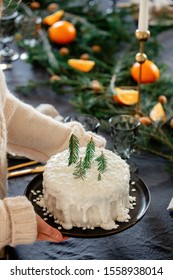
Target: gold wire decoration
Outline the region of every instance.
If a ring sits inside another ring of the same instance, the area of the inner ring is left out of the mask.
[[[140,65],[139,71],[138,84],[137,89],[138,87],[138,100],[137,104],[136,113],[140,115],[141,113],[141,86],[142,68],[142,64],[146,61],[147,57],[147,56],[144,52],[144,45],[146,41],[147,41],[150,36],[150,32],[148,31],[140,31],[137,29],[135,33],[136,37],[139,42],[139,46],[140,46],[139,50],[139,54],[138,52],[135,57],[135,61],[139,63]]]

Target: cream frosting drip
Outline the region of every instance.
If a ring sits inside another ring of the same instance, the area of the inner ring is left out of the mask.
[[[79,227],[88,228],[100,227],[107,230],[115,228],[118,226],[115,222],[116,221],[122,222],[130,220],[129,209],[133,207],[130,202],[129,189],[130,174],[129,167],[126,162],[117,155],[110,151],[102,148],[96,148],[95,155],[90,169],[87,169],[86,175],[84,179],[75,179],[74,174],[75,164],[68,166],[69,150],[66,150],[51,157],[47,163],[43,175],[43,188],[44,192],[43,197],[39,204],[42,206],[47,207],[49,211],[62,225],[66,229],[70,229],[75,226]],[[101,180],[98,180],[98,174],[96,157],[100,155],[102,150],[107,160],[107,169],[101,176]],[[86,148],[80,148],[80,157],[84,158],[85,154]]]

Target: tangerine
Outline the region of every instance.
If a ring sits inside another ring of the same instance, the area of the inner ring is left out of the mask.
[[[100,82],[97,80],[92,80],[91,83],[91,87],[95,93],[97,93],[101,91],[102,90],[102,86]]]
[[[76,29],[74,25],[71,22],[67,21],[59,20],[61,21],[56,22],[48,28],[48,34],[51,41],[55,43],[62,44],[66,44],[70,43],[74,41],[76,37]]]
[[[158,80],[160,76],[160,72],[157,66],[151,61],[147,59],[144,63],[141,64],[142,69],[141,70],[141,83],[145,84],[148,83],[152,83]],[[132,67],[130,72],[133,79],[137,82],[138,82],[139,78],[140,63],[136,62],[135,62]]]
[[[162,104],[166,104],[167,102],[167,97],[165,95],[161,95],[158,97],[158,101]]]
[[[34,1],[30,3],[30,8],[33,9],[39,9],[40,7],[40,3],[36,1]]]
[[[101,50],[101,46],[97,45],[93,45],[91,48],[93,51],[99,53]]]
[[[152,120],[148,117],[146,116],[142,116],[144,117],[139,117],[139,120],[142,125],[147,126],[151,124],[152,122]]]
[[[68,61],[68,65],[69,65],[73,68],[83,72],[88,72],[92,70],[95,65],[95,62],[90,60],[76,59],[69,59]]]
[[[59,7],[57,3],[51,3],[47,6],[47,10],[50,12],[55,12],[58,8]]]
[[[65,56],[69,54],[69,49],[65,47],[63,47],[59,49],[59,53],[63,56]]]
[[[116,94],[113,95],[114,100],[119,103],[123,105],[133,105],[137,103],[138,102],[139,94],[137,90],[131,89],[122,89],[118,87],[115,88]]]
[[[81,55],[80,58],[81,59],[85,60],[89,60],[89,54],[85,53]]]

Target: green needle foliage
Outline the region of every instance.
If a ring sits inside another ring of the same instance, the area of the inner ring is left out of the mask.
[[[98,180],[101,180],[101,174],[105,172],[107,168],[107,160],[103,152],[103,150],[101,154],[101,155],[96,158],[96,160],[98,163],[98,172],[99,172],[98,176]]]
[[[78,178],[84,179],[86,174],[87,169],[93,168],[92,167],[92,161],[94,157],[95,151],[95,144],[92,137],[91,138],[87,145],[84,159],[83,161],[81,157],[80,159],[76,164],[73,174],[75,177],[75,179],[80,179]],[[99,172],[98,176],[98,180],[101,180],[101,174],[105,172],[107,167],[107,159],[106,159],[104,154],[102,150],[102,152],[101,155],[96,158],[96,160],[98,163],[98,172]],[[78,151],[74,158],[76,159],[73,161],[72,160],[73,156],[71,155],[76,154],[72,152],[72,150],[74,151],[75,150],[71,148],[74,147],[74,142],[76,142],[76,136],[72,135],[70,141],[70,153],[71,157],[70,162],[75,162],[78,157]]]
[[[94,157],[95,149],[95,141],[94,143],[93,138],[91,138],[91,139],[87,145],[86,150],[86,152],[83,163],[84,164],[84,168],[88,169],[91,168],[91,164]]]
[[[87,4],[87,1],[74,1],[68,0],[64,1],[58,1],[59,9],[63,9],[65,12],[63,19],[72,22],[75,26],[77,33],[75,41],[65,46],[68,50],[68,55],[62,55],[59,50],[64,46],[56,44],[50,41],[47,31],[48,27],[43,25],[39,33],[40,39],[36,47],[28,47],[27,51],[28,55],[28,63],[41,66],[47,74],[47,80],[41,81],[29,81],[28,85],[17,88],[25,94],[33,93],[36,88],[45,86],[51,88],[58,96],[66,95],[67,102],[71,103],[78,112],[93,115],[108,124],[108,119],[114,115],[121,114],[135,114],[135,106],[123,106],[117,103],[113,98],[115,86],[137,86],[136,82],[131,78],[130,70],[135,60],[135,56],[139,51],[139,43],[135,36],[135,32],[137,27],[134,18],[135,11],[131,8],[117,9],[108,14],[102,13],[96,5],[92,7]],[[139,144],[137,148],[148,151],[165,158],[173,165],[173,143],[172,130],[169,124],[170,119],[173,118],[173,78],[167,72],[166,64],[160,63],[159,54],[165,50],[158,40],[158,35],[173,27],[170,25],[164,26],[160,24],[157,26],[149,26],[151,36],[147,42],[145,42],[144,51],[147,55],[148,59],[153,61],[158,67],[160,71],[160,79],[154,83],[141,85],[141,108],[143,116],[149,116],[151,110],[158,101],[158,97],[164,94],[168,101],[164,108],[166,112],[167,120],[162,126],[155,123],[147,127],[140,126]],[[87,54],[90,60],[95,61],[95,66],[90,72],[86,73],[75,70],[68,65],[68,59],[72,58],[79,59],[82,54]],[[40,8],[35,10],[31,10],[28,5],[28,1],[24,0],[20,13],[38,16],[42,18],[49,14],[47,7],[51,0],[39,0]],[[73,152],[73,147],[71,147],[71,154],[69,158],[69,164],[76,162],[77,157]],[[100,83],[100,89],[95,91],[91,84],[94,79]],[[93,51],[93,46],[100,46],[100,52]],[[19,47],[25,47],[22,41],[18,41]],[[113,77],[116,77],[113,84],[111,83]],[[158,132],[153,134],[154,129]],[[154,145],[156,141],[159,145]],[[85,159],[87,163],[88,166],[88,159]],[[162,149],[160,149],[159,144],[161,145]],[[160,22],[164,22],[163,18]]]
[[[84,179],[86,172],[86,168],[85,168],[81,157],[80,159],[77,163],[75,167],[75,169],[73,173],[73,174],[75,177],[75,179],[80,179],[78,178]]]
[[[69,152],[68,165],[69,167],[72,163],[76,163],[79,157],[79,141],[77,137],[73,134],[72,134],[70,138],[69,145]]]

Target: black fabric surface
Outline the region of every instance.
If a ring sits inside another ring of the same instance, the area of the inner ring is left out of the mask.
[[[133,159],[138,167],[138,175],[147,185],[151,194],[151,202],[148,210],[144,217],[134,226],[125,231],[115,235],[103,238],[92,239],[70,238],[65,242],[56,244],[49,242],[36,242],[32,245],[21,245],[14,248],[8,247],[8,250],[10,259],[37,260],[49,260],[53,259],[66,260],[82,260],[86,259],[107,260],[111,259],[120,260],[134,259],[138,260],[147,259],[160,260],[164,259],[168,260],[173,259],[173,218],[167,210],[167,207],[173,195],[173,178],[166,170],[166,162],[164,159],[148,154],[141,153],[133,155]],[[16,85],[26,84],[30,80],[40,80],[45,79],[46,73],[41,69],[36,68],[23,62],[19,59],[13,63],[13,68],[5,73],[8,85],[11,91],[21,99],[27,103],[36,106],[42,103],[49,103],[54,105],[65,118],[75,110],[69,103],[67,97],[61,96],[57,96],[47,87],[35,89],[32,93],[25,95],[20,94],[16,89]],[[15,196],[24,193],[25,188],[34,176],[30,175],[9,180],[9,196]],[[22,162],[20,160],[14,160],[10,163],[15,164]],[[167,36],[167,41],[164,37],[164,43],[169,41],[170,36]],[[169,54],[169,51],[164,53]]]
[[[150,260],[173,259],[173,219],[170,213],[168,212],[167,207],[173,195],[173,177],[165,170],[166,162],[161,158],[152,155],[144,154],[138,154],[132,157],[138,167],[138,176],[145,182],[149,189],[151,194],[151,202],[148,210],[144,217],[134,226],[120,233],[107,237],[82,239],[84,238],[70,238],[66,241],[61,243],[41,242],[36,242],[31,245],[21,245],[14,248],[8,248],[10,259],[31,260],[49,260],[53,259],[66,260],[89,260],[93,259],[98,260],[125,260],[129,259],[142,260]],[[26,176],[9,180],[9,195],[11,196],[19,194],[23,194],[25,188],[34,176]]]

